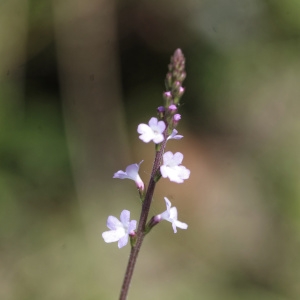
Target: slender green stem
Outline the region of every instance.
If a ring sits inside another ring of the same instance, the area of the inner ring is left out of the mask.
[[[143,242],[145,234],[145,228],[153,196],[156,184],[155,180],[155,176],[161,164],[162,158],[166,144],[166,137],[167,133],[165,130],[164,135],[165,138],[161,145],[160,150],[156,152],[156,154],[150,179],[148,187],[142,207],[139,222],[138,228],[136,232],[136,243],[131,249],[127,267],[125,274],[124,279],[122,286],[119,300],[126,300],[128,293],[130,284],[135,266],[139,252]]]

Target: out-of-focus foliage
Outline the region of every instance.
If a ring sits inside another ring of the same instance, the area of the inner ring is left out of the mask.
[[[163,82],[171,54],[180,46],[187,59],[186,91],[180,109],[182,120],[178,128],[184,139],[167,143],[170,150],[184,152],[184,165],[191,170],[191,179],[180,186],[162,179],[154,196],[152,214],[165,210],[163,196],[168,197],[179,212],[179,220],[189,224],[188,230],[173,234],[170,224],[159,224],[147,238],[139,257],[130,292],[130,299],[247,299],[276,300],[299,299],[300,259],[300,187],[299,183],[300,155],[300,85],[300,1],[230,0],[94,1],[41,1],[13,0],[0,3],[0,193],[0,299],[14,300],[33,299],[117,299],[130,248],[119,250],[115,244],[105,244],[101,237],[108,215],[118,216],[123,209],[130,209],[133,219],[138,219],[140,204],[132,182],[111,179],[113,173],[143,159],[140,176],[147,182],[153,158],[153,145],[143,144],[136,133],[137,124],[149,121],[162,101]]]

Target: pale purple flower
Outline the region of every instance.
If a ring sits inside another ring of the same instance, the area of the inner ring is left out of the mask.
[[[177,218],[178,213],[177,212],[177,208],[175,207],[171,207],[171,203],[167,197],[164,197],[166,204],[166,206],[167,210],[161,214],[156,216],[156,220],[160,220],[160,219],[168,221],[172,223],[172,226],[175,234],[177,231],[177,227],[183,229],[187,229],[188,227],[189,226],[185,223],[178,221]]]
[[[181,115],[179,114],[175,114],[173,117],[173,126],[177,126],[179,121],[180,121],[181,117]]]
[[[171,113],[173,113],[177,111],[177,106],[175,104],[171,104],[168,108]]]
[[[157,108],[157,112],[160,119],[163,119],[165,112],[165,107],[164,106],[160,106]]]
[[[173,118],[173,119],[175,122],[179,122],[180,118],[181,120],[181,115],[179,114],[175,114]]]
[[[179,96],[181,97],[183,94],[185,90],[182,86],[180,86],[179,91]]]
[[[163,113],[165,110],[164,106],[159,106],[157,109],[158,113]]]
[[[164,178],[168,177],[171,181],[178,183],[182,183],[184,180],[189,178],[190,174],[190,170],[189,170],[185,167],[180,165],[183,159],[183,154],[179,152],[178,152],[174,154],[170,151],[167,152],[163,154],[163,164],[160,168],[161,173]]]
[[[180,81],[176,81],[175,83],[175,87],[178,89],[180,89],[181,85],[181,82]]]
[[[149,122],[149,126],[146,124],[139,124],[137,131],[140,135],[139,138],[146,143],[150,142],[151,140],[156,144],[157,144],[161,143],[164,139],[163,133],[166,127],[164,121],[158,121],[158,119],[154,117],[152,117]]]
[[[134,181],[135,181],[137,188],[142,191],[144,190],[144,184],[138,173],[140,165],[143,161],[142,161],[138,164],[132,164],[128,166],[127,167],[125,171],[120,170],[114,174],[113,178],[126,179],[130,179]]]
[[[167,91],[163,93],[164,98],[168,101],[172,100],[172,95],[170,91]]]
[[[168,136],[167,140],[174,139],[178,140],[179,139],[183,138],[183,136],[181,135],[177,135],[178,131],[175,129],[173,129],[172,133]]]
[[[130,222],[130,211],[126,210],[123,210],[120,215],[120,222],[116,217],[112,216],[109,216],[107,220],[107,226],[110,230],[111,231],[106,231],[102,233],[102,236],[105,242],[108,243],[114,242],[118,241],[118,247],[121,248],[125,246],[128,242],[128,236],[130,235],[134,235],[134,230],[136,229],[137,221],[135,220],[131,220]]]

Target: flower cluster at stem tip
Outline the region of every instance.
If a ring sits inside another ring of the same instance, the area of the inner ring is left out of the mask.
[[[154,164],[150,181],[152,180],[156,182],[162,177],[176,183],[183,183],[190,175],[190,170],[181,165],[184,155],[179,152],[173,153],[170,151],[164,152],[167,142],[172,139],[178,140],[183,138],[176,129],[182,116],[178,113],[179,102],[185,90],[182,84],[186,76],[185,69],[185,58],[181,50],[177,49],[171,59],[165,81],[166,86],[166,90],[163,94],[164,101],[164,105],[157,108],[157,117],[152,117],[147,124],[143,123],[138,125],[137,130],[140,140],[146,143],[152,142],[155,144],[156,156],[159,160],[159,166]],[[111,230],[103,232],[102,237],[106,243],[117,242],[120,249],[127,244],[130,236],[131,241],[135,238],[136,234],[137,221],[133,220],[130,221],[130,212],[127,210],[122,210],[120,217],[120,222],[115,216],[109,216],[107,220],[107,227]],[[188,225],[177,220],[177,208],[171,206],[169,199],[164,197],[167,210],[162,213],[152,217],[145,227],[145,233],[147,233],[157,224],[164,220],[171,222],[175,234],[177,231],[177,227],[183,229],[187,229]],[[140,198],[142,202],[146,201],[147,191],[143,182],[139,174],[139,170],[142,160],[139,164],[135,163],[128,166],[124,171],[120,170],[115,173],[113,178],[133,180],[139,192]],[[152,195],[150,200],[152,202]]]

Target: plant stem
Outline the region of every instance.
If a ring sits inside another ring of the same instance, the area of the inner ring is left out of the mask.
[[[164,109],[159,111],[161,115],[160,118],[164,120],[166,127],[164,133],[164,141],[160,144],[156,144],[156,154],[148,187],[142,206],[138,228],[136,232],[135,241],[132,246],[126,270],[119,300],[126,300],[135,266],[139,252],[146,234],[145,229],[152,200],[156,184],[160,176],[157,177],[166,145],[167,138],[176,126],[178,122],[175,124],[174,113],[171,109],[171,105],[175,106],[175,112],[179,104],[179,101],[184,91],[182,84],[186,76],[185,69],[185,58],[181,50],[182,49],[177,49],[171,58],[171,62],[168,67],[169,71],[166,77],[166,82],[167,92],[164,93],[165,99]]]
[[[145,236],[145,228],[150,208],[155,188],[156,184],[154,179],[156,173],[160,167],[162,158],[166,144],[167,128],[164,133],[164,141],[162,142],[160,150],[156,152],[155,161],[154,159],[153,167],[149,183],[145,198],[143,203],[141,212],[139,222],[138,228],[136,232],[136,241],[135,245],[131,249],[131,250],[126,270],[122,286],[120,295],[119,300],[126,300],[128,293],[130,284],[139,252]]]

